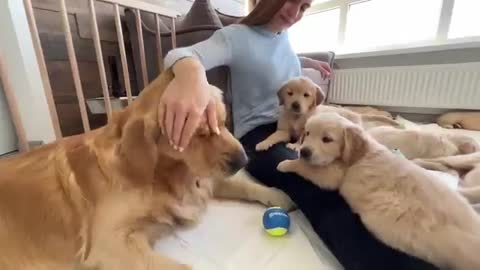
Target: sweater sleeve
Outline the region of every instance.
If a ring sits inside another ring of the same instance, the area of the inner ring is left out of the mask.
[[[232,51],[231,44],[228,39],[223,28],[223,29],[218,30],[208,39],[200,42],[188,47],[177,48],[170,51],[165,58],[165,68],[171,68],[177,61],[187,57],[193,57],[200,61],[206,70],[219,66],[225,65],[229,65],[232,59]]]

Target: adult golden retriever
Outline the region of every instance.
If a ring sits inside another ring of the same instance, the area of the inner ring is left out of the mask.
[[[171,70],[167,70],[147,87],[132,105],[117,113],[106,126],[81,135],[65,138],[32,151],[0,162],[0,270],[50,270],[85,269],[132,270],[163,269],[174,270],[191,268],[153,251],[151,247],[153,240],[178,226],[192,224],[198,219],[212,194],[220,197],[256,200],[277,205],[289,202],[283,193],[244,180],[245,175],[237,174],[229,181],[224,179],[241,169],[248,161],[241,145],[225,127],[225,109],[218,89],[211,87],[211,94],[217,98],[217,113],[219,117],[220,135],[214,135],[205,123],[201,124],[188,147],[181,153],[172,149],[159,128],[158,104],[163,91],[174,76]]]
[[[313,116],[307,121],[304,140],[300,151],[301,159],[297,160],[285,161],[279,164],[278,169],[284,172],[295,172],[308,179],[320,187],[338,190],[348,203],[354,212],[358,213],[362,221],[371,232],[382,241],[392,247],[431,262],[442,268],[468,270],[480,269],[480,257],[477,252],[480,248],[480,217],[459,193],[440,182],[435,175],[416,165],[410,161],[393,153],[384,146],[375,141],[366,131],[336,113],[322,113]]]

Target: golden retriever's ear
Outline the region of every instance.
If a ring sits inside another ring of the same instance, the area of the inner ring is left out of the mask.
[[[158,159],[158,144],[160,133],[159,127],[153,122],[149,124],[148,121],[142,118],[135,119],[130,119],[123,128],[122,135],[116,154],[118,155],[122,163],[129,163],[121,167],[128,168],[128,172],[125,171],[126,174],[139,180],[149,182],[154,180],[154,174]]]
[[[344,143],[343,148],[342,159],[346,164],[351,164],[358,160],[365,154],[366,150],[366,139],[361,128],[357,126],[352,125],[344,128]]]
[[[316,88],[315,99],[315,103],[317,106],[323,103],[325,99],[325,95],[321,87],[317,85],[314,87]]]
[[[284,105],[284,92],[285,92],[287,88],[286,84],[284,87],[283,85],[277,93],[278,98],[279,102],[279,105]]]

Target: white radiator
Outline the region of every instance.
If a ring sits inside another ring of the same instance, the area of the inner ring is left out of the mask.
[[[328,94],[329,102],[340,104],[351,104],[419,108],[458,109],[473,109],[480,110],[480,62],[438,65],[406,66],[373,68],[341,69],[335,71],[332,86]]]

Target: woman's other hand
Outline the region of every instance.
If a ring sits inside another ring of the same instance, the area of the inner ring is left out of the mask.
[[[321,73],[322,77],[323,80],[330,78],[332,71],[330,66],[327,62],[313,59],[305,57],[301,57],[302,66],[306,68],[312,68],[319,71]]]

